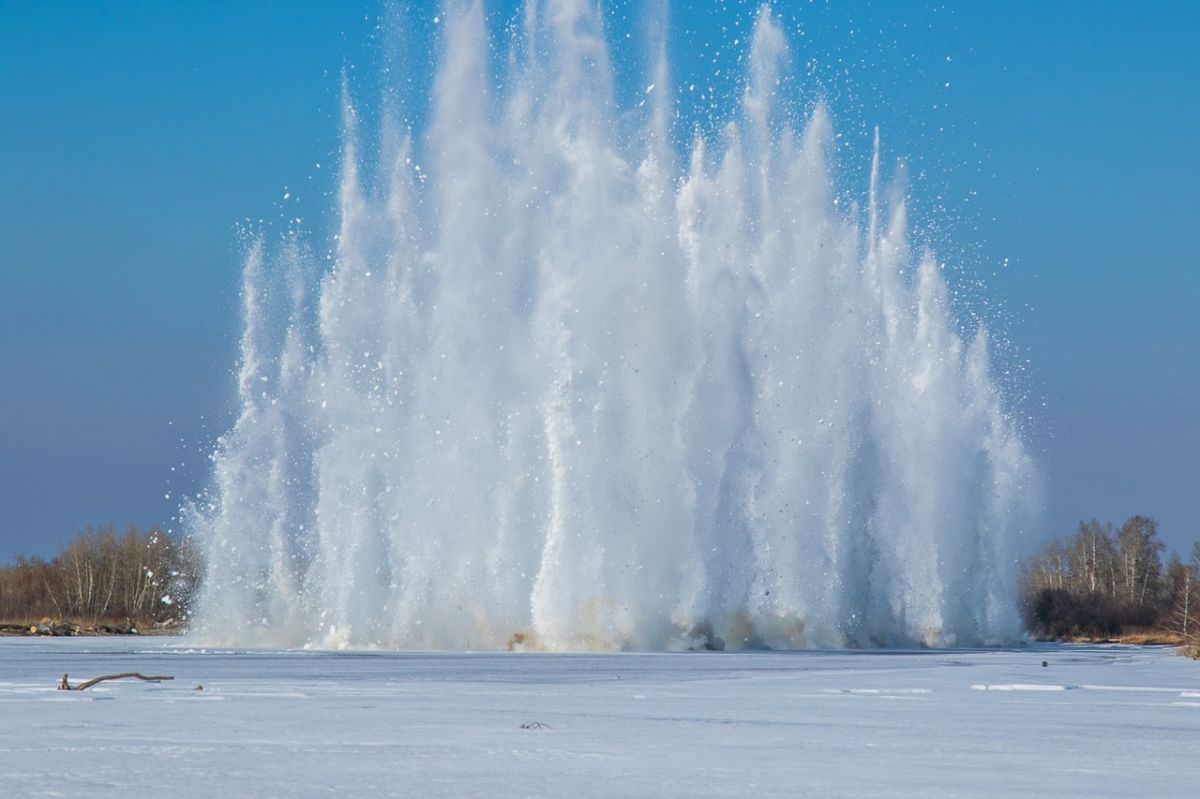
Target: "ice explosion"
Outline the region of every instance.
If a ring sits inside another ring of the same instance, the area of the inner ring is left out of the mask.
[[[754,31],[742,107],[714,141],[698,136],[682,158],[670,141],[666,67],[658,66],[645,125],[632,137],[616,103],[601,19],[584,1],[530,2],[502,92],[489,77],[488,34],[479,4],[449,10],[429,123],[420,138],[387,135],[374,180],[361,178],[354,109],[346,102],[339,230],[332,267],[324,270],[296,236],[273,254],[253,245],[245,265],[239,419],[217,446],[213,495],[195,508],[189,525],[208,555],[195,632],[204,641],[238,644],[435,648],[652,649],[987,644],[1016,638],[1012,548],[1026,524],[1034,468],[992,379],[984,330],[964,341],[949,316],[946,284],[933,256],[909,251],[903,202],[879,200],[877,146],[866,213],[838,207],[832,185],[830,120],[820,107],[795,131],[773,98],[788,45],[765,8]]]

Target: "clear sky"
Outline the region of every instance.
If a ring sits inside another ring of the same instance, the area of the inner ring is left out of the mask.
[[[180,496],[203,488],[213,441],[232,421],[241,224],[279,232],[284,218],[302,215],[318,241],[328,235],[337,160],[339,76],[346,69],[355,98],[370,107],[386,82],[405,96],[416,125],[437,49],[437,3],[267,2],[47,2],[0,0],[0,562],[20,553],[48,556],[86,524],[170,524]],[[1045,534],[1069,532],[1081,517],[1119,522],[1135,512],[1156,517],[1167,544],[1182,550],[1200,537],[1200,226],[1194,217],[1200,173],[1200,2],[808,3],[773,3],[791,37],[794,79],[787,88],[798,110],[825,98],[843,138],[838,180],[851,198],[864,193],[871,131],[881,126],[885,160],[906,159],[917,236],[954,265],[964,315],[980,312],[1003,343],[997,361],[1046,475]],[[756,2],[666,2],[681,139],[732,114]],[[650,2],[604,2],[614,42],[619,95],[631,101],[643,86]],[[486,2],[499,43],[516,4]]]

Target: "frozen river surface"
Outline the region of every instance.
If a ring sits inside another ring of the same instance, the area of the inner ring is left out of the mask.
[[[163,639],[0,639],[0,797],[155,797],[488,796],[1115,797],[1192,797],[1200,795],[1200,665],[1160,648],[1047,646],[1005,651],[964,651],[708,654],[333,653],[297,651],[200,651]],[[64,671],[73,681],[124,671],[175,675],[171,683],[107,682],[81,693],[55,690]]]

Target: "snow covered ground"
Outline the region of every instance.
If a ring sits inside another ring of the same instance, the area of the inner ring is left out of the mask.
[[[128,797],[491,796],[1188,797],[1200,795],[1200,665],[1159,648],[1040,646],[1010,651],[976,651],[639,654],[353,653],[193,650],[172,639],[13,639],[0,639],[0,797]],[[81,693],[55,690],[64,671],[75,681],[123,671],[173,674],[171,683],[107,682]]]

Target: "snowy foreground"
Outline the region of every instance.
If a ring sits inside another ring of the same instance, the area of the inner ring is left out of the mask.
[[[1045,646],[1021,650],[858,653],[643,654],[369,653],[192,650],[173,641],[125,639],[0,639],[0,797],[131,797],[496,796],[1147,797],[1197,796],[1200,780],[1200,665],[1159,648]],[[171,683],[107,682],[81,693],[55,690],[64,671],[75,681],[123,671],[175,675]]]

